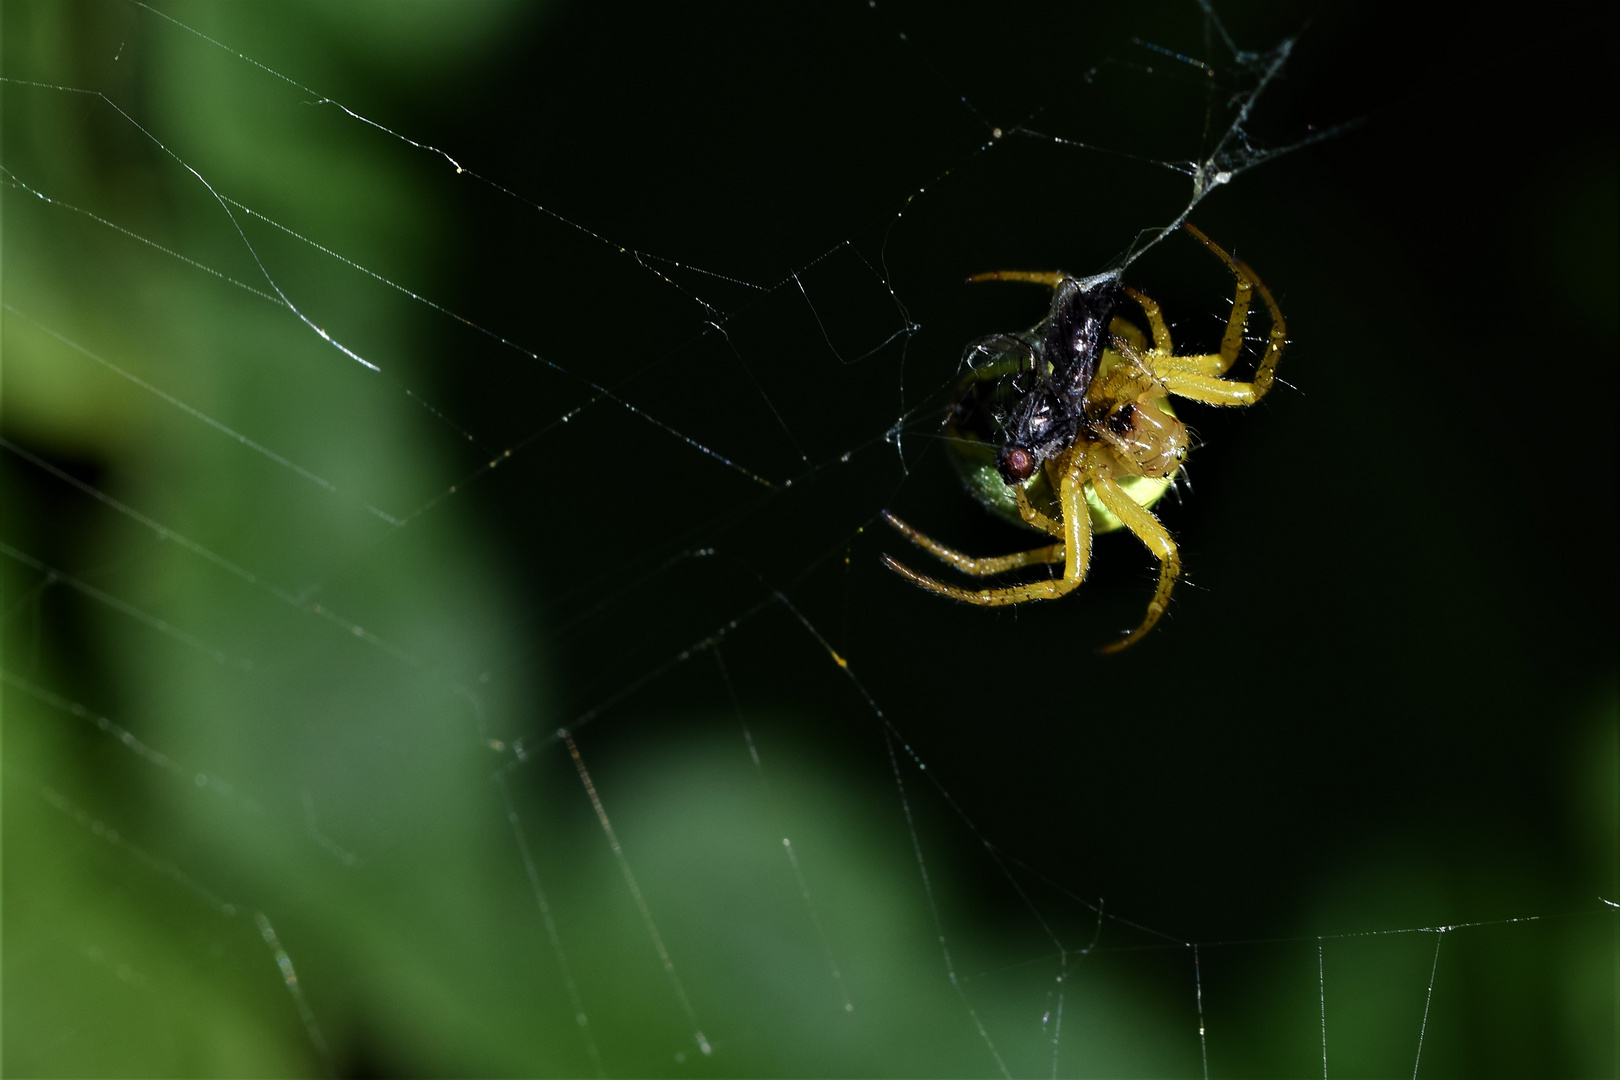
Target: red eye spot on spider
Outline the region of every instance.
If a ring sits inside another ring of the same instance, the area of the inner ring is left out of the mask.
[[[1028,479],[1035,472],[1035,459],[1024,447],[1009,447],[1004,453],[1001,464],[1001,469],[1004,478],[1009,484]]]

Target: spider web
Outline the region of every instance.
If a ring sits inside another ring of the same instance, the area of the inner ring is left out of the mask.
[[[1617,1055],[1617,728],[1606,570],[1575,612],[1567,565],[1548,556],[1502,584],[1508,541],[1484,480],[1368,487],[1409,467],[1397,414],[1358,377],[1423,325],[1388,306],[1382,263],[1358,249],[1368,207],[1343,195],[1394,161],[1424,171],[1398,136],[1423,109],[1360,78],[1369,31],[1348,14],[1156,9],[972,13],[890,5],[669,13],[480,5],[6,5],[4,211],[5,699],[5,1069],[19,1074],[388,1074],[1613,1075]],[[881,525],[885,507],[971,553],[1011,550],[1020,538],[963,500],[936,434],[964,341],[1036,321],[1039,292],[961,281],[995,268],[1121,273],[1162,302],[1183,349],[1218,342],[1232,282],[1175,228],[1191,217],[1267,277],[1295,328],[1279,391],[1247,415],[1198,415],[1191,495],[1164,510],[1191,567],[1166,625],[1118,658],[1093,650],[1139,617],[1153,571],[1125,538],[1099,540],[1094,578],[1070,601],[986,614],[917,594],[878,565],[882,551],[921,561]],[[1613,167],[1572,140],[1537,182],[1582,212],[1527,222],[1530,236],[1599,229]],[[1613,344],[1612,253],[1556,289],[1576,352]],[[1496,400],[1460,381],[1456,408],[1424,412],[1426,438],[1450,446],[1492,426]],[[1595,421],[1567,436],[1572,460],[1597,460],[1612,430]],[[1512,460],[1491,477],[1566,495],[1532,463]],[[1612,521],[1591,511],[1580,526],[1597,551],[1613,540]],[[1564,539],[1526,524],[1530,557]],[[1529,637],[1533,625],[1567,627],[1555,649]]]

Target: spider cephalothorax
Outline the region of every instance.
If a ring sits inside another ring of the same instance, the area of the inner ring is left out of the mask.
[[[885,555],[885,564],[924,589],[973,604],[998,606],[1063,596],[1083,581],[1089,565],[1092,534],[1125,527],[1143,541],[1160,561],[1160,582],[1142,623],[1108,652],[1138,641],[1161,617],[1179,570],[1179,555],[1168,533],[1149,510],[1170,485],[1189,453],[1189,437],[1169,400],[1172,395],[1216,405],[1251,405],[1269,389],[1286,337],[1286,322],[1272,295],[1250,269],[1189,224],[1185,228],[1228,266],[1238,280],[1234,302],[1219,353],[1177,356],[1157,303],[1110,276],[1083,281],[1062,273],[996,272],[968,279],[1023,281],[1051,286],[1054,297],[1047,317],[1027,332],[986,337],[967,347],[967,372],[946,418],[946,434],[968,491],[983,505],[1009,520],[1058,539],[1047,547],[996,558],[976,559],[933,541],[886,511],[886,520],[920,547],[968,575],[987,576],[1031,565],[1064,563],[1063,578],[992,589],[971,590],[935,581]],[[1223,378],[1242,350],[1251,297],[1258,290],[1272,321],[1269,338],[1251,383]],[[1152,338],[1113,311],[1122,294],[1142,308]]]

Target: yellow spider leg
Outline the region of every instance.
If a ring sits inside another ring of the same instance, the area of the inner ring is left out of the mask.
[[[1263,396],[1269,389],[1274,377],[1274,370],[1287,340],[1286,322],[1271,292],[1247,264],[1232,257],[1192,224],[1185,224],[1185,228],[1226,264],[1238,281],[1234,306],[1222,344],[1221,356],[1228,367],[1235,360],[1242,343],[1251,292],[1258,291],[1268,310],[1271,322],[1267,348],[1258,365],[1252,384],[1252,397],[1245,401],[1214,401],[1208,398],[1186,395],[1215,404],[1249,404]]]
[[[1064,476],[1060,494],[1064,531],[1065,572],[1063,578],[995,589],[971,590],[945,584],[914,571],[887,555],[883,555],[884,564],[914,584],[942,596],[981,606],[1007,606],[1039,599],[1054,599],[1064,596],[1082,582],[1088,570],[1091,552],[1091,530],[1089,513],[1083,497],[1084,472],[1075,467]]]
[[[1106,473],[1099,472],[1092,475],[1093,487],[1100,500],[1134,534],[1139,538],[1160,563],[1160,575],[1155,595],[1149,603],[1142,623],[1123,639],[1101,648],[1104,653],[1118,652],[1139,640],[1157,623],[1165,610],[1180,568],[1178,551],[1167,530],[1149,511],[1138,504]]]
[[[973,275],[966,279],[970,283],[986,281],[1009,281],[1040,284],[1054,289],[1070,276],[1062,272],[995,271]]]
[[[1166,390],[1178,396],[1214,405],[1227,406],[1250,406],[1264,394],[1256,384],[1227,379],[1193,372],[1169,370],[1159,372],[1160,381]]]
[[[885,553],[882,560],[886,566],[917,586],[944,597],[981,606],[1008,606],[1039,599],[1055,599],[1064,595],[1074,587],[1064,579],[1037,582],[1026,585],[974,591],[943,583],[912,570]]]
[[[1212,241],[1195,226],[1187,224],[1183,227],[1222,260],[1238,279],[1233,305],[1219,354],[1214,354],[1220,361],[1220,366],[1208,374],[1223,375],[1235,361],[1242,347],[1255,282],[1226,251]],[[1201,361],[1212,357],[1200,357]]]
[[[1072,580],[1071,589],[1083,581],[1089,568],[1092,546],[1092,536],[1090,512],[1084,497],[1085,473],[1082,460],[1076,460],[1066,472],[1059,493],[1065,535],[1064,545],[1069,557],[1065,565],[1065,580]]]
[[[1171,372],[1181,372],[1206,375],[1216,377],[1221,375],[1231,366],[1221,353],[1209,354],[1170,356],[1156,356],[1152,362],[1156,373]]]
[[[1172,340],[1158,304],[1145,294],[1129,286],[1123,286],[1124,293],[1135,301],[1142,307],[1153,335],[1154,347],[1157,353],[1168,356],[1173,354]]]
[[[1063,544],[1054,544],[1046,547],[998,557],[974,558],[941,544],[912,527],[887,510],[882,515],[886,522],[909,539],[912,543],[964,573],[973,576],[988,576],[1029,565],[1062,562],[1065,558]]]
[[[1020,484],[1014,491],[1021,517],[1029,525],[1050,535],[1061,538],[1065,535],[1063,525],[1032,507],[1024,489]]]
[[[1111,335],[1122,340],[1139,352],[1145,352],[1149,347],[1148,339],[1141,329],[1134,324],[1120,317],[1115,316],[1110,322],[1109,327]]]

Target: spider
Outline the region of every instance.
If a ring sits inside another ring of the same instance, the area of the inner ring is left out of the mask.
[[[991,576],[1031,565],[1063,563],[1063,577],[978,591],[936,581],[884,554],[884,564],[909,581],[938,595],[987,607],[1061,598],[1081,584],[1088,572],[1093,535],[1125,527],[1144,543],[1160,564],[1158,586],[1139,627],[1101,651],[1116,652],[1143,638],[1163,615],[1181,565],[1176,544],[1151,510],[1186,462],[1190,440],[1169,399],[1171,395],[1214,405],[1252,405],[1270,389],[1287,334],[1285,319],[1272,295],[1256,274],[1189,223],[1183,227],[1226,265],[1237,279],[1234,302],[1218,354],[1176,355],[1160,308],[1151,298],[1110,275],[1081,281],[1061,272],[1000,271],[976,275],[969,282],[994,280],[1038,283],[1054,290],[1049,314],[1028,332],[987,336],[970,344],[964,356],[970,370],[959,386],[945,424],[955,463],[970,493],[991,512],[1058,541],[1043,547],[1004,556],[975,558],[938,543],[885,510],[884,519],[916,546],[971,577]],[[1257,290],[1271,317],[1270,335],[1252,382],[1224,378],[1242,349],[1252,296]],[[1152,336],[1113,312],[1122,294],[1142,309]]]

